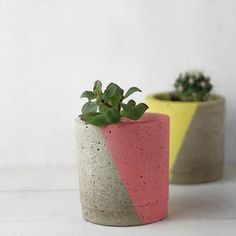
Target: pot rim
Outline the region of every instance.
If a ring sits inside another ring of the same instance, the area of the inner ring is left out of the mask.
[[[168,122],[169,120],[169,116],[165,114],[159,113],[145,112],[143,116],[138,120],[131,120],[127,118],[122,118],[121,122],[119,123],[112,124],[108,124],[107,126],[103,127],[98,127],[90,124],[86,124],[86,125],[91,126],[93,126],[99,128],[104,128],[108,126],[122,126],[133,125],[137,125],[155,123],[159,123]],[[75,118],[75,122],[81,124],[85,124],[85,122],[81,120],[79,116]]]
[[[175,101],[164,99],[160,99],[159,97],[161,96],[168,95],[173,92],[169,91],[167,92],[160,92],[147,96],[146,99],[150,100],[153,102],[167,103],[176,104],[186,105],[193,104],[197,104],[202,106],[206,106],[218,104],[222,102],[225,103],[225,98],[221,95],[214,93],[209,95],[210,99],[211,100],[203,101]]]

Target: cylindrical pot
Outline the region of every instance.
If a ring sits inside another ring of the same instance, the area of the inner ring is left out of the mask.
[[[160,220],[166,216],[168,205],[168,167],[169,145],[169,118],[165,115],[147,113],[138,121],[123,120],[120,124],[110,124],[103,128],[99,128],[92,125],[86,125],[79,117],[75,119],[76,141],[78,155],[79,175],[80,194],[83,216],[85,220],[95,223],[104,225],[121,226],[128,226],[145,224]]]
[[[222,177],[223,172],[224,154],[224,124],[225,102],[224,98],[218,95],[211,95],[208,101],[200,102],[190,102],[172,101],[168,100],[169,93],[160,93],[146,98],[146,103],[148,104],[150,113],[151,112],[163,113],[169,115],[170,119],[170,183],[177,184],[194,184],[214,181]]]

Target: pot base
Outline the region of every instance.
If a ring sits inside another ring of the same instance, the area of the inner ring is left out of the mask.
[[[212,182],[221,179],[223,175],[223,164],[213,167],[205,168],[200,167],[196,168],[194,168],[187,172],[173,172],[172,174],[172,178],[170,179],[170,183],[173,184],[198,184]]]
[[[128,210],[126,210],[125,215],[123,211],[118,211],[120,212],[114,211],[108,211],[96,209],[87,208],[82,206],[83,218],[87,221],[91,223],[92,223],[105,226],[124,227],[131,226],[137,226],[154,223],[155,222],[163,220],[167,215],[167,210],[163,213],[165,214],[156,218],[157,219],[150,220],[150,222],[145,223],[141,223],[141,221],[136,218],[134,218],[132,213],[132,209],[131,209],[130,215]]]

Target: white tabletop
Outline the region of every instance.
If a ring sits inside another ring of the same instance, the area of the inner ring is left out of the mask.
[[[71,167],[32,167],[0,168],[0,236],[75,236],[91,235],[112,236],[120,235],[124,236],[147,235],[175,236],[208,235],[223,235],[232,236],[236,235],[236,164],[228,164],[226,168],[223,180],[214,183],[188,186],[170,186],[169,216],[164,220],[156,223],[135,227],[111,227],[101,226],[86,222],[82,219],[79,198],[77,175],[76,169]]]

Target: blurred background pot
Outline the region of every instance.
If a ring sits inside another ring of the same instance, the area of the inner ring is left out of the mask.
[[[168,203],[168,166],[169,144],[169,118],[165,115],[147,113],[138,121],[123,120],[121,123],[108,125],[103,128],[99,128],[92,125],[87,125],[78,117],[75,121],[77,151],[78,155],[79,173],[80,193],[83,216],[85,220],[102,225],[127,226],[145,224],[160,220],[167,215]]]
[[[149,107],[149,112],[163,113],[169,115],[170,119],[170,183],[177,184],[194,184],[208,182],[216,180],[222,177],[223,172],[224,154],[224,125],[225,103],[224,98],[218,95],[210,95],[209,101],[199,102],[191,102],[173,101],[169,100],[170,93],[160,93],[146,98],[146,102]]]

